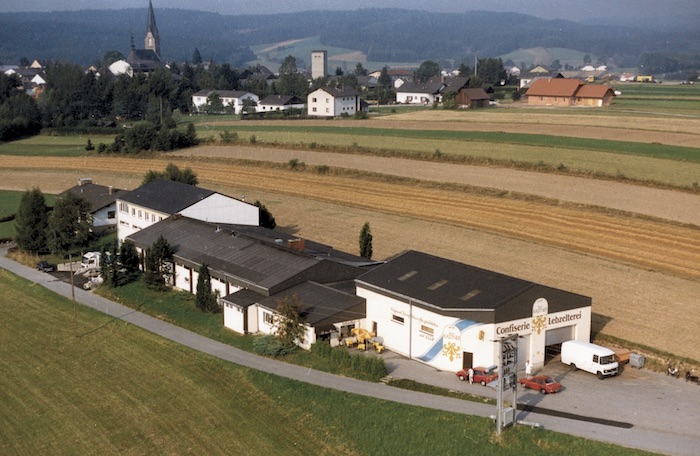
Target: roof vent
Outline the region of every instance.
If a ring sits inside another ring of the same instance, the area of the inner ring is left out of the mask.
[[[417,274],[417,271],[413,270],[412,270],[397,279],[400,281],[404,281],[410,278],[416,274]]]
[[[434,291],[446,284],[448,283],[448,280],[444,279],[441,280],[435,283],[428,287],[428,290]]]
[[[460,300],[466,301],[472,298],[481,293],[481,290],[477,289],[474,289],[460,298]]]

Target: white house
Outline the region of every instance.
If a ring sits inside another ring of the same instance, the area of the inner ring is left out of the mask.
[[[498,364],[498,339],[518,333],[518,365],[521,370],[528,359],[535,368],[544,365],[546,349],[571,339],[589,341],[591,326],[591,298],[415,251],[408,251],[356,279],[356,294],[366,299],[367,319],[363,322],[364,328],[382,337],[388,349],[425,363],[437,369],[452,372],[465,368]]]
[[[116,76],[123,74],[133,77],[133,68],[129,63],[124,60],[118,60],[111,64],[108,68],[111,73]]]
[[[214,223],[259,226],[259,208],[248,203],[205,189],[168,180],[159,179],[150,182],[132,191],[120,196],[117,200],[117,228],[119,241],[123,242],[127,237],[140,230],[161,221],[170,216],[177,213],[196,219]]]
[[[308,115],[311,116],[334,117],[345,115],[353,116],[362,109],[361,107],[360,92],[353,89],[343,90],[330,87],[322,87],[310,93],[307,97]]]
[[[197,110],[201,110],[203,106],[207,106],[208,98],[213,94],[217,94],[220,98],[224,107],[224,108],[233,107],[234,114],[241,114],[245,100],[250,100],[256,104],[257,107],[259,101],[259,97],[251,92],[243,91],[217,90],[201,90],[192,95],[192,101],[194,106]]]
[[[127,190],[118,189],[111,186],[107,186],[94,184],[90,178],[80,178],[77,185],[67,190],[60,195],[71,193],[84,199],[91,205],[91,214],[93,218],[93,227],[96,232],[115,231],[117,227],[117,221],[116,210],[118,197],[125,194]]]
[[[403,104],[432,105],[440,102],[440,95],[442,91],[446,86],[443,82],[436,81],[438,82],[417,83],[419,82],[407,82],[396,89],[396,102]]]
[[[274,95],[274,94],[266,97],[258,102],[257,112],[268,112],[281,111],[291,109],[304,109],[305,105],[304,101],[298,97],[287,95]]]

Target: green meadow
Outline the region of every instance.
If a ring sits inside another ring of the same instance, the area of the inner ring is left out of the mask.
[[[77,332],[74,336],[71,301],[0,269],[0,321],[4,322],[0,336],[0,403],[0,453],[18,455],[53,454],[266,454],[391,455],[456,454],[468,449],[485,455],[560,454],[644,454],[633,450],[525,426],[508,429],[498,438],[491,420],[403,405],[316,387],[237,366],[191,350],[119,320],[78,305],[77,310]]]

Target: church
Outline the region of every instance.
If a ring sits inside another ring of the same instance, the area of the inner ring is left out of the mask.
[[[165,66],[165,64],[161,59],[161,55],[160,38],[151,1],[149,1],[145,38],[144,40],[144,49],[135,49],[133,33],[131,39],[131,49],[126,61],[134,72],[148,73],[157,69]]]

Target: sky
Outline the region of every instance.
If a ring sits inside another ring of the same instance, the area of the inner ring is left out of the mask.
[[[331,10],[353,10],[363,8],[396,8],[420,10],[427,10],[433,12],[462,12],[476,10],[523,13],[546,19],[563,19],[574,20],[610,17],[648,18],[675,15],[700,15],[700,0],[480,0],[256,0],[152,0],[155,9],[164,8],[176,8],[215,12],[228,15],[285,13],[320,9]],[[139,8],[146,8],[149,0],[24,0],[20,1],[4,0],[0,4],[0,12],[40,11],[44,12],[62,10]]]

